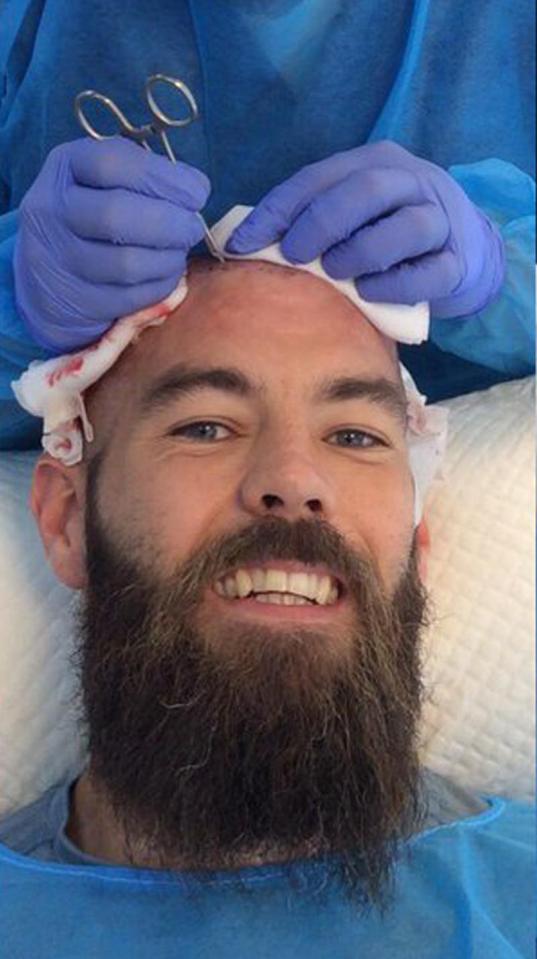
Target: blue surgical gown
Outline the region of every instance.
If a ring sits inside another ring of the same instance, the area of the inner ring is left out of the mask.
[[[135,124],[147,120],[142,86],[149,73],[164,72],[185,79],[200,105],[201,120],[172,134],[178,156],[209,174],[213,189],[206,211],[210,223],[237,203],[255,204],[267,190],[306,164],[364,143],[389,138],[449,170],[476,204],[499,224],[506,244],[508,271],[502,294],[491,306],[472,317],[432,321],[431,342],[463,364],[477,363],[494,371],[497,379],[529,375],[534,370],[533,269],[534,192],[532,0],[466,0],[460,3],[432,0],[166,0],[4,0],[0,41],[0,211],[0,312],[0,447],[38,446],[41,423],[18,408],[9,385],[33,359],[47,356],[27,334],[14,306],[12,258],[18,204],[38,173],[51,147],[82,135],[73,113],[73,97],[90,86],[113,97]],[[430,346],[403,349],[403,360],[412,372],[416,357]],[[425,390],[435,400],[435,379],[438,363]]]
[[[58,864],[15,852],[0,842],[0,955],[10,959],[531,959],[534,947],[534,810],[526,803],[493,796],[485,797],[488,807],[482,813],[429,829],[410,840],[395,871],[394,902],[383,918],[377,909],[361,916],[331,880],[328,884],[323,865],[314,861],[295,864],[294,887],[290,885],[287,864],[258,866],[240,870],[244,891],[231,888],[227,873],[216,873],[200,892],[188,874],[110,866]]]

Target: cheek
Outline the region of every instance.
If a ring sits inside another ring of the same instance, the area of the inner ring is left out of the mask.
[[[362,478],[353,485],[351,523],[361,539],[365,542],[378,563],[385,584],[390,587],[396,583],[408,557],[413,537],[414,491],[412,476],[408,467],[399,465],[376,471],[364,482]]]
[[[208,485],[199,470],[180,470],[155,463],[155,469],[148,475],[140,476],[137,481],[132,480],[129,494],[125,495],[121,509],[124,518],[123,527],[130,530],[131,543],[137,542],[141,545],[145,558],[151,557],[151,561],[157,564],[159,572],[164,575],[170,574],[197,549],[201,540],[210,535],[221,512],[218,497],[218,490],[222,486]]]

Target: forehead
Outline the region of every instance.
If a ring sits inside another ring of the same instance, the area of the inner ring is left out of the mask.
[[[146,330],[135,348],[139,382],[161,373],[173,360],[203,361],[209,358],[222,360],[224,350],[227,360],[258,367],[259,373],[293,372],[306,374],[313,364],[320,370],[334,364],[352,363],[353,371],[370,370],[398,381],[397,354],[395,344],[377,331],[352,303],[330,284],[308,273],[270,264],[236,262],[210,267],[194,263],[188,274],[189,291],[185,300],[161,327]]]
[[[119,418],[125,427],[129,412],[134,415],[148,386],[178,362],[199,365],[208,363],[236,367],[274,390],[307,394],[309,385],[324,376],[344,374],[386,378],[396,384],[400,383],[396,344],[378,332],[352,303],[329,283],[306,272],[258,262],[233,262],[222,265],[194,262],[188,272],[188,295],[176,311],[160,326],[146,329],[135,344],[128,347],[115,365],[87,396],[89,415],[103,425],[107,434],[116,428]]]

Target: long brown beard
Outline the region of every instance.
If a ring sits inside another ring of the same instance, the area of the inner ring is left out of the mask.
[[[336,531],[324,521],[299,519],[295,524],[270,516],[237,533],[206,543],[167,579],[151,573],[149,556],[141,561],[127,545],[108,540],[96,509],[95,482],[89,481],[86,526],[89,583],[79,615],[79,645],[75,660],[80,672],[92,781],[101,789],[124,836],[127,860],[135,865],[149,855],[156,867],[193,870],[202,883],[213,878],[215,871],[237,869],[254,854],[263,862],[284,860],[290,864],[289,882],[304,881],[299,861],[315,854],[356,904],[387,910],[393,895],[393,868],[405,839],[417,831],[425,818],[416,736],[423,698],[418,639],[427,620],[427,600],[417,572],[415,545],[393,597],[387,597],[373,563],[351,551]],[[207,586],[231,567],[267,558],[325,563],[347,580],[356,613],[354,629],[343,636],[326,628],[284,628],[233,621],[233,626],[204,615],[202,596]]]

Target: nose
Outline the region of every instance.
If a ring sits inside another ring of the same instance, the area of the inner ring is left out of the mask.
[[[257,458],[253,467],[244,478],[241,487],[241,505],[248,512],[258,517],[269,514],[282,516],[290,520],[309,518],[315,513],[318,518],[329,519],[334,516],[335,504],[335,492],[327,478],[323,477],[307,452],[299,452],[291,449],[277,454],[274,449],[262,459]]]

